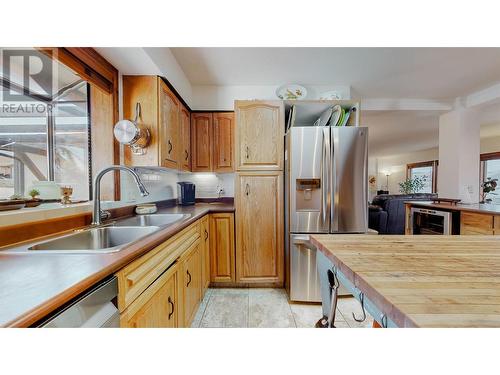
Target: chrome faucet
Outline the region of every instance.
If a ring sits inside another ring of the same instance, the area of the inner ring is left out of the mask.
[[[94,181],[93,208],[93,212],[92,225],[101,225],[103,220],[109,219],[110,215],[109,211],[101,211],[100,192],[100,183],[103,176],[108,172],[114,170],[122,170],[131,173],[134,178],[138,188],[141,196],[145,196],[150,195],[140,178],[136,171],[128,167],[119,165],[112,165],[112,166],[105,168],[99,172],[96,176]]]

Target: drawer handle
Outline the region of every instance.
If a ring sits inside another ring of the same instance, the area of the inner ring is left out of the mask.
[[[171,310],[169,314],[168,315],[168,320],[170,320],[172,315],[173,315],[175,307],[174,303],[169,295],[168,300],[169,305],[170,303],[171,309]]]
[[[189,270],[185,271],[187,272],[187,277],[188,275],[189,279],[186,285],[187,288],[190,284],[192,280],[191,274],[190,274]]]
[[[204,230],[205,234],[205,241],[208,239],[209,235],[206,229]]]
[[[185,160],[187,161],[189,157],[189,154],[187,150],[185,150]]]
[[[168,148],[169,146],[168,150],[168,154],[170,154],[173,148],[172,142],[169,140],[168,141]]]
[[[246,146],[246,159],[250,158],[249,157],[249,148],[250,147]]]
[[[250,187],[248,183],[247,182],[245,189],[245,194],[248,196],[250,193]]]

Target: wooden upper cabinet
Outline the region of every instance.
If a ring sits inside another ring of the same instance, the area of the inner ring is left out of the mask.
[[[462,211],[460,219],[461,220],[460,233],[462,235],[493,235],[494,233],[493,227],[494,221],[493,215],[472,213],[473,212],[466,212]]]
[[[191,141],[192,163],[192,172],[212,172],[212,150],[213,126],[212,122],[213,120],[212,113],[193,113],[191,116]]]
[[[213,113],[213,168],[214,172],[220,172],[225,173],[234,171],[234,113],[230,112],[225,113]]]
[[[177,169],[179,165],[180,143],[180,125],[179,121],[180,115],[180,104],[178,100],[164,82],[160,80],[159,89],[159,115],[160,143],[161,166]]]
[[[234,226],[234,213],[218,213],[210,215],[210,255],[211,263],[210,267],[211,273],[210,282],[235,282],[235,259]]]
[[[141,115],[138,121],[149,130],[151,137],[150,143],[144,155],[136,155],[132,154],[129,147],[125,147],[125,164],[136,166],[160,166],[177,169],[181,166],[179,159],[182,147],[181,128],[180,121],[181,117],[181,103],[159,76],[123,76],[123,98],[124,118],[134,120],[137,102],[141,105]]]
[[[160,137],[158,123],[158,77],[154,76],[123,76],[123,115],[124,119],[134,120],[135,116],[136,104],[139,103],[141,107],[141,115],[138,119],[138,122],[149,130],[151,138],[145,154],[141,155],[134,155],[128,146],[125,147],[125,164],[135,166],[160,166]]]
[[[251,283],[282,283],[284,271],[283,230],[283,199],[282,172],[266,172],[243,172],[237,173],[235,190],[236,208],[236,231],[237,235],[236,258],[236,281]]]
[[[181,105],[180,114],[180,131],[181,135],[180,137],[181,141],[179,150],[180,150],[179,160],[180,160],[180,169],[184,171],[191,171],[191,150],[190,143],[191,145],[190,133],[190,113],[185,107]]]
[[[235,101],[235,108],[236,128],[235,132],[236,164],[236,170],[282,170],[283,166],[284,152],[283,148],[284,138],[284,106],[282,101]]]

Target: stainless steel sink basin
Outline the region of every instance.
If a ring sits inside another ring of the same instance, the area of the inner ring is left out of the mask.
[[[191,215],[187,214],[149,214],[145,215],[139,215],[128,218],[123,220],[117,221],[114,225],[119,227],[124,226],[139,226],[143,227],[152,226],[156,226],[160,227],[170,225],[181,220],[188,218]]]
[[[119,251],[121,247],[130,243],[140,238],[159,230],[158,226],[145,226],[141,227],[135,226],[129,226],[125,227],[107,227],[93,228],[70,234],[62,237],[37,244],[27,249],[34,251],[43,251],[77,253],[106,253]]]

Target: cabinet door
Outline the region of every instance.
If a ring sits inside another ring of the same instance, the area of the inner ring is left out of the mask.
[[[159,117],[160,139],[160,145],[161,165],[165,167],[176,169],[178,168],[179,144],[179,121],[180,103],[176,97],[160,78],[159,91]]]
[[[198,241],[192,250],[188,252],[188,254],[182,262],[183,274],[183,302],[184,326],[189,327],[194,317],[196,310],[201,299],[201,261],[200,244]]]
[[[202,298],[205,293],[210,283],[210,237],[209,218],[208,214],[201,219],[201,226],[200,224],[201,231],[200,235],[201,241],[202,275]]]
[[[186,171],[191,171],[191,150],[190,143],[191,145],[190,134],[190,114],[188,110],[183,106],[181,106],[180,113],[180,128],[181,132],[180,153],[179,157],[180,163],[180,169]]]
[[[120,326],[131,328],[172,328],[177,327],[178,320],[177,268],[166,271],[162,276],[161,276],[138,297],[125,311],[120,318]]]
[[[499,215],[495,215],[497,216],[494,216],[494,234],[496,235],[500,235],[500,217]]]
[[[462,211],[460,221],[461,219],[460,235],[493,235],[493,215],[471,213]]]
[[[134,119],[136,115],[136,106],[138,102],[141,107],[141,115],[138,120],[140,124],[149,130],[151,139],[145,154],[141,155],[136,155],[131,152],[128,146],[124,148],[124,152],[125,164],[129,166],[151,166],[156,167],[161,166],[160,156],[159,151],[160,139],[158,107],[158,86],[159,82],[157,76],[123,76],[123,117],[126,119]],[[111,148],[112,140],[106,139],[108,147]],[[102,137],[97,131],[93,136]]]
[[[284,157],[283,153],[284,133],[284,107],[282,102],[250,101],[236,101],[235,105],[236,127],[236,164],[238,170],[282,170]]]
[[[213,168],[214,172],[220,172],[225,173],[234,171],[234,113],[213,113]]]
[[[236,281],[241,282],[256,283],[260,282],[271,283],[278,283],[283,282],[284,265],[283,250],[283,210],[282,181],[283,177],[281,172],[242,172],[237,174],[235,194],[236,202],[236,230],[237,234],[236,251]]]
[[[235,263],[234,230],[234,215],[231,213],[218,213],[210,215],[210,234],[211,238],[210,243],[211,275],[210,282],[235,282]]]
[[[192,172],[208,172],[212,171],[212,139],[213,135],[212,118],[212,113],[193,113],[191,117],[191,141],[192,163]]]

